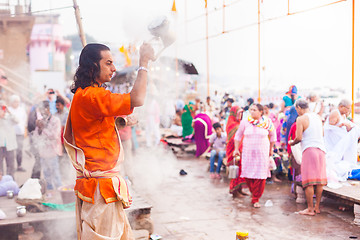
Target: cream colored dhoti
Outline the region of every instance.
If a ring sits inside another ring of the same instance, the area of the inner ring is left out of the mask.
[[[100,193],[98,184],[94,196],[94,204],[83,201],[79,198],[77,198],[76,211],[77,217],[78,219],[77,224],[79,224],[78,229],[78,236],[80,235],[80,240],[133,240],[134,238],[132,233],[131,228],[126,215],[121,201],[114,202],[106,204],[103,198]]]

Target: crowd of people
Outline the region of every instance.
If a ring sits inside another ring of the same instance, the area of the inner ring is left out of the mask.
[[[245,101],[239,101],[227,93],[220,99],[216,92],[212,97],[208,96],[204,102],[198,97],[185,103],[179,99],[176,105],[176,113],[172,126],[173,134],[179,136],[186,142],[195,143],[196,147],[195,157],[203,157],[207,155],[210,159],[210,179],[221,179],[220,169],[224,164],[229,168],[234,165],[239,167],[237,177],[230,179],[230,192],[235,197],[249,194],[243,189],[248,188],[251,194],[253,207],[260,207],[259,199],[263,194],[266,182],[271,183],[288,179],[293,183],[291,188],[294,194],[295,184],[300,183],[305,191],[308,208],[299,212],[300,214],[313,215],[320,212],[319,206],[322,193],[322,188],[325,184],[332,188],[341,187],[341,182],[352,177],[352,172],[359,168],[357,163],[358,155],[357,148],[360,135],[359,127],[352,120],[350,116],[351,102],[345,99],[341,100],[338,105],[331,108],[325,109],[324,103],[317,94],[312,92],[308,96],[300,97],[296,86],[292,85],[282,98],[280,104],[269,103],[265,105],[256,102],[251,97]],[[314,193],[317,197],[315,206],[313,206],[312,198]]]
[[[78,237],[82,239],[103,239],[107,238],[120,239],[134,239],[131,228],[124,209],[130,207],[132,200],[125,177],[126,173],[121,172],[126,166],[122,164],[126,154],[128,162],[131,145],[127,143],[133,134],[132,130],[123,126],[136,124],[136,119],[128,117],[136,107],[144,105],[147,88],[147,82],[148,62],[155,59],[152,47],[146,43],[141,46],[139,52],[139,67],[137,77],[130,92],[125,93],[113,93],[106,89],[116,70],[110,50],[106,45],[93,43],[85,46],[80,55],[79,66],[76,71],[71,88],[72,95],[65,97],[58,90],[48,89],[43,97],[33,101],[37,103],[31,106],[20,103],[18,95],[9,96],[0,91],[0,192],[0,196],[6,195],[8,190],[12,190],[16,195],[19,191],[19,187],[14,179],[15,171],[31,171],[31,179],[44,179],[46,183],[45,193],[47,198],[51,198],[53,193],[62,186],[65,177],[71,176],[71,170],[66,171],[64,175],[61,174],[61,166],[68,163],[73,165],[72,172],[74,173],[71,180],[76,196],[75,211]],[[32,170],[23,168],[22,161],[23,143],[26,136],[30,147],[26,152],[35,159]],[[147,120],[155,125],[159,120],[153,118]],[[18,164],[15,170],[15,157]],[[153,129],[146,129],[150,133]],[[160,136],[155,142],[160,141]],[[152,144],[150,140],[147,144]]]
[[[227,93],[221,98],[217,94],[207,97],[204,102],[198,97],[185,103],[181,98],[175,103],[170,130],[184,141],[196,144],[196,157],[203,157],[209,154],[211,179],[222,179],[221,171],[222,166],[237,166],[237,176],[230,179],[229,192],[235,197],[250,194],[243,189],[248,188],[251,195],[253,207],[257,208],[261,206],[259,201],[264,191],[266,182],[271,183],[286,178],[293,182],[292,191],[296,182],[301,183],[309,206],[299,214],[315,215],[320,212],[320,202],[323,186],[340,187],[342,181],[352,177],[352,171],[357,168],[357,148],[360,135],[359,127],[349,118],[351,102],[345,99],[341,100],[337,107],[325,110],[324,104],[314,92],[305,97],[298,96],[297,88],[293,85],[284,95],[280,104],[269,103],[264,106],[250,98],[245,101],[240,98],[236,99]],[[25,171],[23,165],[24,139],[29,138],[30,152],[35,160],[31,173],[31,178],[45,178],[48,190],[54,190],[61,186],[67,170],[64,170],[64,165],[69,166],[70,162],[64,147],[63,135],[72,99],[53,89],[48,89],[43,97],[31,106],[25,105],[16,94],[0,100],[0,195],[6,195],[6,190],[11,189],[17,192],[18,187],[14,180],[15,171],[21,172]],[[154,94],[149,94],[145,131],[147,148],[160,143],[160,110]],[[126,160],[122,167],[122,175],[131,177],[131,154],[137,146],[135,126],[119,129]],[[295,146],[300,143],[300,160],[295,158]],[[317,197],[314,207],[312,200],[314,192]],[[156,128],[150,127],[157,124]]]
[[[31,172],[31,178],[35,178],[40,179],[42,175],[47,184],[48,197],[51,197],[51,192],[62,186],[63,180],[68,177],[68,170],[69,162],[62,144],[62,133],[66,122],[70,100],[59,92],[49,88],[42,97],[41,95],[33,106],[21,101],[21,98],[17,95],[4,96],[0,102],[1,109],[0,114],[0,178],[7,179],[6,184],[0,184],[0,196],[4,196],[8,190],[18,191],[18,185],[15,180],[14,176],[16,172],[24,172],[29,170],[24,168],[23,163],[30,158],[23,156],[25,152],[33,156],[35,160]],[[28,149],[24,149],[24,140],[28,138]]]

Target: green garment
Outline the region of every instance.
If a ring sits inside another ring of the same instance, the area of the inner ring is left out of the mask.
[[[53,210],[64,211],[75,211],[75,202],[72,203],[64,204],[46,203],[42,203],[43,205],[48,207]]]
[[[193,118],[191,114],[191,110],[193,110],[193,108],[192,104],[188,104],[190,105],[185,105],[184,109],[186,110],[182,113],[181,120],[182,125],[183,129],[183,138],[184,138],[192,134],[193,134],[193,130],[192,123]]]
[[[293,103],[292,99],[288,96],[286,94],[283,98],[283,100],[285,103],[285,107],[287,107],[292,106],[297,99],[301,98],[299,95],[296,99],[295,98]]]

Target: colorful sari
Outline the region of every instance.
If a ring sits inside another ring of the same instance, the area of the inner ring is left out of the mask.
[[[286,144],[288,141],[289,133],[292,125],[295,123],[298,116],[298,114],[296,110],[295,106],[292,106],[289,111],[289,113],[288,117],[286,121],[286,136],[285,134]]]
[[[210,145],[209,143],[209,139],[212,133],[212,129],[211,120],[209,116],[204,113],[200,113],[195,116],[194,120],[194,137],[196,145],[196,157],[198,157],[202,155],[208,149]]]
[[[285,106],[284,112],[285,114],[285,118],[282,124],[280,139],[280,142],[286,146],[287,144],[288,133],[289,133],[292,123],[290,124],[287,123],[291,113],[290,111],[292,107],[297,99],[302,98],[299,96],[297,96],[297,98],[293,100],[288,96],[284,96],[283,99]]]
[[[185,138],[193,134],[193,130],[192,123],[193,120],[192,113],[194,110],[194,106],[191,104],[186,104],[184,108],[185,111],[182,113],[181,120],[182,125],[183,129],[183,138]]]
[[[227,160],[227,164],[228,166],[233,164],[233,153],[235,149],[234,137],[237,130],[239,126],[241,119],[242,118],[238,116],[239,111],[244,111],[238,106],[233,106],[230,111],[230,112],[226,127],[227,139],[226,152]],[[231,194],[238,190],[240,190],[246,183],[245,179],[241,177],[240,178],[241,172],[241,158],[240,161],[235,163],[235,164],[239,166],[239,171],[238,178],[230,180],[230,189],[229,191]],[[239,148],[240,152],[242,148],[242,141]]]

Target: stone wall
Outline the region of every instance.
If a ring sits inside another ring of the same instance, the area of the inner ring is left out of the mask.
[[[29,59],[27,53],[27,49],[30,39],[35,17],[26,15],[12,16],[5,14],[0,14],[0,64],[11,70],[21,77],[16,76],[8,71],[5,71],[9,79],[16,81],[25,86],[28,86],[29,82],[25,81],[30,81],[29,76],[30,76]],[[9,80],[8,85],[17,89]]]

